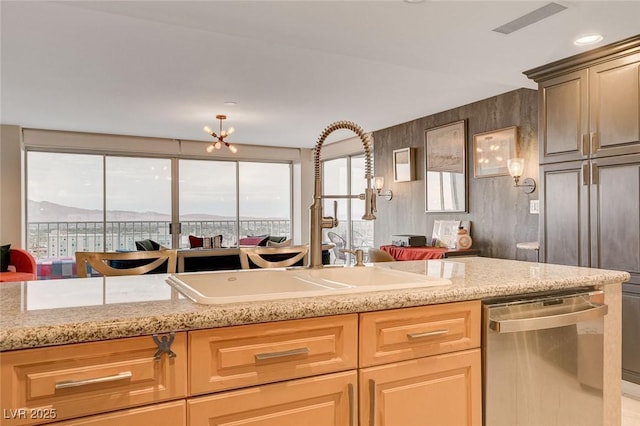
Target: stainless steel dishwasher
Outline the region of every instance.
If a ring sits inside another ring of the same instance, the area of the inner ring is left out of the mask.
[[[486,300],[483,304],[483,384],[484,426],[601,426],[603,422],[603,394],[602,389],[604,317],[607,311],[602,290],[581,289],[569,292],[541,295],[531,298]]]

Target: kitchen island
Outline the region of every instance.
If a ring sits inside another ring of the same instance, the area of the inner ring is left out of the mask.
[[[174,332],[176,353],[187,339],[182,332],[203,333],[223,327],[242,326],[264,326],[308,318],[328,317],[352,321],[356,314],[392,311],[458,303],[512,295],[521,295],[582,287],[592,287],[604,290],[609,311],[605,318],[605,380],[604,387],[606,424],[619,425],[620,365],[620,284],[629,279],[629,273],[475,257],[450,260],[391,262],[377,266],[449,279],[451,284],[398,290],[328,295],[319,297],[232,303],[221,305],[202,305],[194,303],[165,283],[166,275],[77,279],[40,282],[11,283],[0,286],[0,365],[11,354],[21,353],[23,349],[44,347],[101,341],[155,335],[167,338],[168,333]],[[163,357],[162,363],[182,362],[180,354],[175,358]],[[164,397],[164,401],[178,401],[179,396]],[[338,371],[354,368],[345,364]],[[189,396],[200,392],[185,391]],[[332,380],[346,380],[341,376]]]

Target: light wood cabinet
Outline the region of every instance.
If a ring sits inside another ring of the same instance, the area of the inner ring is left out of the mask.
[[[357,426],[357,371],[337,373],[223,392],[189,399],[188,406],[189,426],[219,426],[228,425],[281,426],[288,425],[305,426]]]
[[[40,424],[58,422],[64,425],[128,425],[151,424],[190,425],[250,425],[271,426],[294,425],[332,426],[383,425],[423,425],[426,418],[442,425],[480,425],[481,409],[480,354],[480,301],[472,301],[358,314],[350,314],[176,333],[171,348],[176,357],[163,354],[155,361],[157,345],[151,336],[0,353],[2,406],[14,409],[24,407],[26,415],[0,419],[2,425]],[[55,415],[32,420],[29,414],[39,409]]]
[[[151,336],[14,351],[0,353],[1,403],[2,408],[25,411],[2,416],[2,425],[39,424],[152,403],[186,397],[187,390],[187,368],[186,333],[176,333],[170,349],[177,355],[171,358],[164,354],[157,360],[153,358],[158,348]],[[55,417],[44,415],[54,409]]]
[[[460,426],[482,424],[482,398],[480,336],[480,301],[472,301],[360,314],[360,357],[359,396],[360,424],[373,426],[384,425],[422,426],[426,424]]]
[[[373,426],[384,425],[421,426],[432,424],[440,426],[478,426],[482,425],[481,374],[481,359],[480,348],[472,350],[439,355],[363,369],[359,377],[360,391],[360,424]]]
[[[190,394],[194,395],[267,383],[357,368],[358,314],[346,315],[294,320],[189,332]]]

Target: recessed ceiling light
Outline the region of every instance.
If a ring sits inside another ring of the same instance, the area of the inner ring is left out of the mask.
[[[227,106],[236,106],[237,104],[237,102],[233,101],[224,101],[224,105]]]
[[[574,40],[574,44],[578,46],[582,46],[594,44],[599,42],[603,40],[603,36],[599,34],[590,34],[588,35],[582,36]]]

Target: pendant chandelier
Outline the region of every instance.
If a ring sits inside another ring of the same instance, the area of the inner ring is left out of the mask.
[[[234,132],[234,128],[232,127],[227,130],[223,130],[222,125],[223,120],[227,119],[226,115],[219,114],[221,115],[216,115],[216,117],[219,121],[219,133],[217,134],[213,131],[207,126],[204,127],[204,131],[210,135],[216,140],[209,145],[205,150],[210,153],[217,149],[221,149],[222,145],[224,145],[233,153],[237,153],[237,148],[224,140],[228,136]]]

